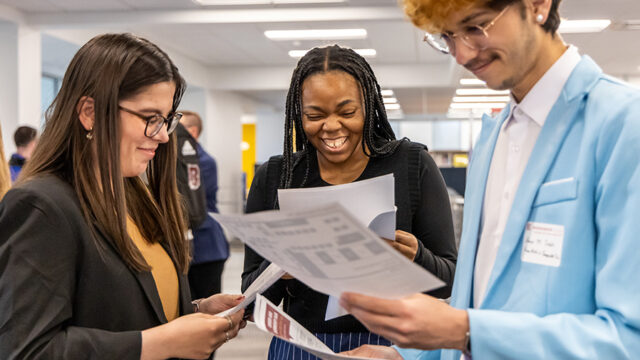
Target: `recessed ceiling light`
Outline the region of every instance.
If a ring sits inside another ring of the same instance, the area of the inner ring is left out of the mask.
[[[453,98],[453,103],[462,103],[485,102],[506,102],[510,101],[510,96],[465,96],[461,97],[457,96]]]
[[[354,51],[364,57],[375,57],[377,53],[375,49],[353,49]],[[304,56],[309,50],[292,50],[288,52],[289,56],[293,58],[299,58]]]
[[[226,6],[233,5],[237,6],[256,5],[269,5],[292,4],[306,4],[329,3],[342,3],[347,0],[192,0],[195,2],[202,5],[209,6]]]
[[[384,104],[392,104],[397,103],[397,98],[393,97],[384,97],[383,100]]]
[[[454,103],[450,104],[450,109],[473,109],[480,108],[487,109],[502,108],[506,106],[506,103],[502,102],[497,102],[495,103]]]
[[[563,33],[585,33],[598,32],[602,31],[607,28],[611,24],[611,20],[606,19],[590,20],[568,20],[562,19],[558,32]]]
[[[487,84],[483,81],[478,79],[470,78],[462,78],[464,79],[460,79],[460,85],[479,85],[481,86]]]
[[[460,89],[456,90],[456,95],[461,96],[485,96],[490,95],[488,96],[495,95],[508,95],[511,93],[507,90],[501,91],[499,91],[488,89]]]
[[[384,89],[382,90],[381,91],[381,95],[384,97],[389,97],[394,96],[394,94],[393,90],[389,89]]]
[[[388,110],[400,110],[401,108],[400,104],[394,103],[396,104],[385,104],[385,109]]]
[[[340,40],[363,39],[367,38],[367,33],[366,29],[310,29],[306,30],[269,30],[264,32],[265,36],[270,39],[276,41],[305,40]]]

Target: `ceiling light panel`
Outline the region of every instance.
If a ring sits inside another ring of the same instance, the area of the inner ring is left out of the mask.
[[[381,91],[381,95],[384,97],[390,97],[394,96],[394,94],[393,90],[389,89],[384,89],[382,90]]]
[[[496,102],[498,103],[453,103],[450,105],[450,109],[475,109],[480,108],[487,109],[502,108],[506,106],[506,103],[500,102]]]
[[[462,103],[485,102],[508,102],[511,98],[508,96],[465,96],[459,97],[461,96],[457,96],[453,98],[453,103]]]
[[[456,91],[456,95],[461,96],[485,96],[504,95],[508,95],[510,94],[509,90],[500,91],[488,89],[459,89],[457,90]]]
[[[400,104],[394,103],[396,104],[385,104],[385,109],[388,110],[400,110],[401,108]]]
[[[561,33],[587,33],[598,32],[602,31],[611,25],[611,20],[606,19],[590,20],[567,20],[563,19],[560,24],[559,31]]]
[[[469,86],[467,85],[484,86],[485,84],[485,82],[481,80],[473,78],[462,78],[464,79],[460,79],[460,85]]]
[[[308,30],[269,30],[264,32],[266,37],[274,41],[308,40],[343,40],[364,39],[367,37],[367,33],[366,29],[310,29]]]
[[[384,97],[383,100],[384,104],[393,104],[398,102],[396,97]]]

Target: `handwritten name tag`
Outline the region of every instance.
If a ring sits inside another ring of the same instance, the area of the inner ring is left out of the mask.
[[[549,266],[559,267],[561,263],[564,234],[564,226],[549,224],[532,222],[528,222],[526,226],[524,237],[524,241],[522,253],[522,261],[532,263]]]

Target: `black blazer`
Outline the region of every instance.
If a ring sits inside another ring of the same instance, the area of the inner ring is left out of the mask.
[[[54,176],[46,176],[28,182],[8,192],[0,204],[0,359],[140,359],[141,331],[167,322],[151,272],[138,273],[129,269],[108,241],[99,250],[82,215],[75,193],[69,184]],[[184,314],[192,312],[187,277],[179,272],[180,300],[180,313]]]

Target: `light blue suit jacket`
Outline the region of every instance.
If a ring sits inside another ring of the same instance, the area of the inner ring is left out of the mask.
[[[473,275],[486,182],[499,131],[509,112],[506,108],[496,119],[483,118],[483,127],[472,157],[466,193],[463,230],[452,296],[452,306],[469,311],[472,358],[480,359],[640,359],[640,91],[606,76],[590,58],[585,56],[574,70],[547,118],[528,162],[511,209],[483,302],[472,305]],[[524,230],[527,222],[538,222],[565,226],[561,265],[557,268],[521,261]],[[424,351],[398,349],[405,359],[460,359],[460,351]]]

